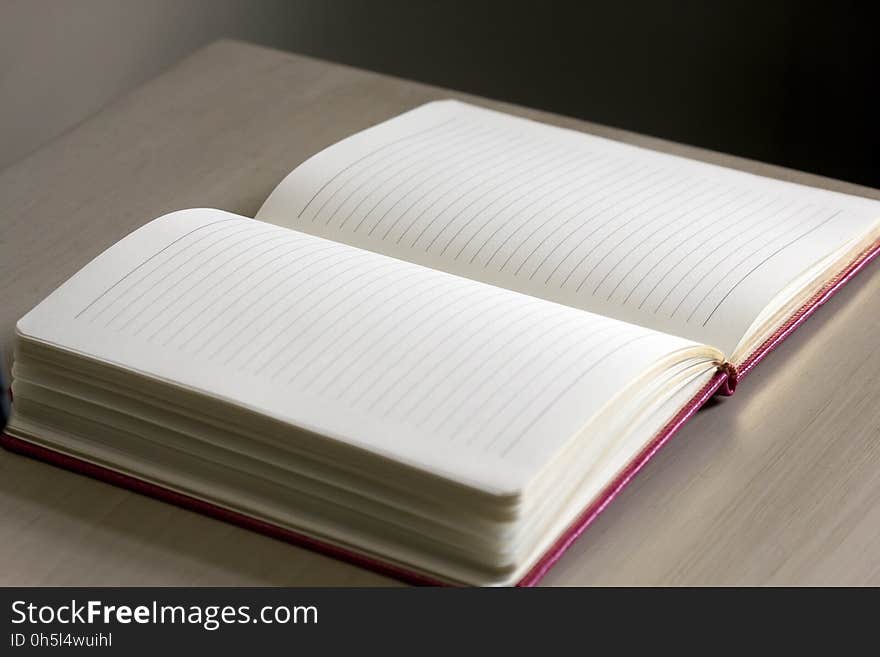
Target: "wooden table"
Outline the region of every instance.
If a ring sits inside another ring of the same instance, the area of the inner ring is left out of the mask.
[[[721,400],[700,411],[548,575],[545,584],[880,584],[880,267],[875,262],[751,374],[733,398]],[[94,256],[146,221],[177,208],[211,206],[251,216],[282,177],[308,156],[343,137],[434,98],[455,97],[604,136],[764,174],[878,198],[880,192],[822,178],[272,50],[234,42],[218,42],[196,53],[172,70],[122,98],[44,148],[0,173],[0,342],[9,361],[15,321]],[[0,585],[382,585],[394,582],[364,570],[13,454],[0,451]]]

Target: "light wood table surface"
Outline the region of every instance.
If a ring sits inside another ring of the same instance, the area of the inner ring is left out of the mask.
[[[543,581],[549,585],[880,584],[880,265],[873,263],[757,368],[733,397],[714,402],[692,419],[574,546]],[[781,178],[879,198],[878,191],[303,57],[234,42],[218,42],[194,54],[170,71],[115,102],[36,153],[0,173],[0,343],[10,361],[15,321],[88,261],[134,229],[165,212],[188,207],[215,207],[251,216],[282,177],[311,154],[352,133],[432,99],[454,97],[616,139]],[[0,585],[383,585],[395,583],[371,572],[32,460],[0,450]]]

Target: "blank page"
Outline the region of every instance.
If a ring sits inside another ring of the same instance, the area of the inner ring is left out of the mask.
[[[576,435],[594,413],[664,357],[695,346],[684,340],[291,230],[214,210],[187,210],[155,220],[103,253],[21,320],[17,330],[26,339],[41,341],[240,405],[340,441],[356,445],[481,489],[499,493],[518,491],[564,442]]]
[[[711,344],[730,354],[760,312],[783,287],[811,265],[876,228],[880,214],[878,202],[778,181],[664,154],[451,101],[429,103],[332,146],[295,169],[270,196],[257,218],[529,294]]]

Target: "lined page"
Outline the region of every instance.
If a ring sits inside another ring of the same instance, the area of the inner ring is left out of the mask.
[[[270,196],[257,218],[529,294],[712,344],[730,353],[759,313],[782,288],[817,261],[860,238],[880,224],[880,203],[782,182],[635,147],[451,101],[427,104],[332,146],[295,169]]]
[[[105,252],[18,323],[23,337],[47,342],[249,407],[271,416],[489,490],[516,490],[607,402],[663,358],[694,347],[691,342],[291,230],[214,210],[189,210],[157,219]]]

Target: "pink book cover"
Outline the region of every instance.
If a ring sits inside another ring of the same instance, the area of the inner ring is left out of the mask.
[[[724,367],[691,399],[678,412],[557,539],[516,585],[523,587],[535,586],[578,538],[596,519],[650,460],[701,407],[716,394],[732,395],[738,384],[759,362],[880,253],[880,242],[877,242],[854,260],[793,314],[782,326],[736,368]],[[339,559],[410,584],[442,586],[446,583],[357,551],[332,544],[115,471],[5,434],[0,434],[0,445],[9,450],[215,518]]]

